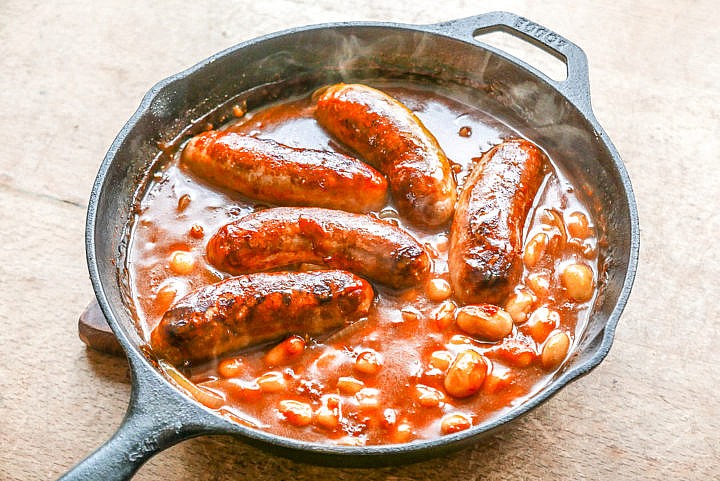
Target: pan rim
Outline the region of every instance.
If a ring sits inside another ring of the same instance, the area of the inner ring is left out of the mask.
[[[145,371],[153,371],[182,401],[196,405],[199,413],[204,411],[207,423],[207,432],[232,434],[241,438],[287,449],[291,451],[331,456],[369,458],[401,454],[417,456],[435,450],[453,450],[476,441],[526,414],[545,402],[570,383],[589,373],[601,363],[611,348],[618,322],[629,298],[638,266],[640,236],[637,206],[628,174],[616,149],[590,109],[584,110],[530,67],[508,54],[477,41],[473,42],[439,30],[435,26],[363,21],[359,22],[332,22],[287,29],[258,37],[227,48],[182,71],[157,82],[144,96],[135,112],[124,125],[109,148],[100,166],[91,191],[86,220],[86,256],[91,282],[100,307],[128,357],[140,363],[130,362],[134,372],[138,365],[143,365]],[[243,49],[274,39],[296,34],[329,29],[338,30],[361,27],[384,28],[436,35],[488,50],[532,74],[575,106],[594,129],[612,159],[615,172],[620,178],[624,194],[623,203],[627,203],[630,223],[628,265],[617,300],[604,326],[602,339],[594,354],[586,360],[567,370],[521,404],[467,430],[433,439],[414,441],[410,443],[363,446],[341,446],[305,441],[273,434],[237,424],[212,411],[183,393],[159,372],[127,336],[124,328],[116,317],[108,300],[104,284],[100,275],[96,253],[95,233],[98,210],[108,172],[124,141],[163,89],[203,69],[209,64]],[[138,382],[134,375],[133,383]]]

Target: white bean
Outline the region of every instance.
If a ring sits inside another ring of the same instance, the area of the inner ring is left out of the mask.
[[[548,245],[549,238],[546,233],[541,232],[534,235],[527,243],[524,250],[523,261],[526,267],[530,268],[534,267],[543,256]]]
[[[476,305],[466,305],[459,309],[456,318],[456,322],[459,328],[465,332],[474,336],[482,340],[491,341],[499,341],[512,332],[513,324],[513,319],[506,311],[499,307],[491,304],[478,304]]]
[[[522,289],[512,294],[506,302],[505,309],[512,318],[515,323],[518,324],[525,322],[532,307],[536,300],[536,298],[530,290]]]
[[[541,343],[544,342],[550,333],[560,325],[560,314],[556,311],[546,307],[542,307],[533,312],[524,328],[537,343]]]
[[[570,338],[565,332],[556,332],[549,336],[543,347],[541,355],[541,362],[543,367],[547,370],[551,370],[559,366],[566,357],[570,346]]]
[[[593,270],[588,266],[581,263],[575,263],[565,266],[560,275],[560,280],[568,295],[572,299],[578,302],[583,302],[591,300],[594,290]]]
[[[457,413],[453,413],[445,416],[441,421],[441,433],[446,435],[465,430],[472,426],[472,420],[466,415]]]
[[[288,423],[295,426],[301,427],[309,425],[312,419],[312,409],[309,404],[293,400],[282,400],[279,404],[279,411]]]
[[[482,355],[473,350],[468,349],[459,353],[447,371],[444,383],[445,390],[453,397],[460,398],[469,397],[478,391],[481,387],[485,379],[488,368],[488,363]]]

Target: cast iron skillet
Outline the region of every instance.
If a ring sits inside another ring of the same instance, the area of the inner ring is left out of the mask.
[[[150,456],[184,439],[205,434],[232,434],[251,444],[283,456],[325,465],[372,466],[410,462],[446,453],[474,443],[539,405],[573,380],[589,372],[604,359],[612,343],[615,327],[627,300],[635,274],[639,247],[639,231],[636,207],[629,179],[618,154],[591,111],[586,56],[577,46],[548,29],[510,13],[498,12],[426,26],[379,23],[336,23],[296,28],[239,44],[155,85],[146,95],[138,109],[117,136],[102,163],[89,202],[86,232],[87,259],[93,287],[103,312],[128,357],[134,383],[126,417],[113,437],[61,479],[127,480]],[[127,299],[127,283],[122,270],[132,209],[159,154],[158,142],[186,137],[199,122],[217,121],[229,105],[246,98],[250,109],[271,99],[338,81],[367,81],[376,78],[435,84],[446,92],[455,92],[519,129],[521,133],[544,147],[577,186],[584,186],[585,196],[603,239],[599,280],[600,292],[587,326],[579,337],[566,364],[544,388],[525,403],[496,418],[468,430],[436,439],[407,444],[360,447],[322,445],[281,437],[228,421],[185,395],[159,373],[150,357],[145,356]],[[568,78],[558,83],[510,55],[474,40],[474,34],[499,29],[530,42],[566,62]]]

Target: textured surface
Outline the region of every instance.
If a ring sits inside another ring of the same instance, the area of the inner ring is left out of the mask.
[[[76,318],[92,295],[84,260],[83,234],[85,206],[98,165],[112,139],[153,83],[239,41],[288,27],[337,20],[383,20],[426,24],[498,9],[511,10],[556,30],[582,47],[589,56],[594,110],[625,160],[637,194],[642,231],[642,250],[637,281],[610,355],[594,373],[569,386],[549,402],[486,443],[445,458],[409,466],[362,471],[312,467],[273,457],[225,437],[192,439],[158,455],[139,471],[135,479],[253,479],[340,480],[471,479],[714,479],[720,477],[719,325],[720,308],[713,300],[720,264],[713,250],[720,233],[720,185],[713,173],[720,148],[720,94],[716,81],[720,78],[718,10],[711,0],[675,2],[597,1],[580,5],[551,0],[543,2],[444,2],[416,1],[410,9],[398,3],[269,0],[211,7],[204,3],[156,2],[151,6],[112,0],[98,4],[17,2],[5,0],[0,5],[0,189],[2,247],[0,267],[0,480],[35,480],[55,478],[107,439],[121,421],[130,391],[125,361],[85,350],[76,333]]]

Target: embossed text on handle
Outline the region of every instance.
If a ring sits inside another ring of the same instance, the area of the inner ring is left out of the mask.
[[[564,47],[567,43],[567,41],[559,35],[550,30],[523,17],[518,17],[513,26],[518,30],[545,42],[553,47],[560,48]]]

